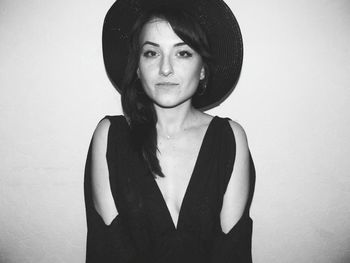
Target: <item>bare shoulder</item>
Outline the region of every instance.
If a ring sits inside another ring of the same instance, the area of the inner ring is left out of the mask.
[[[224,200],[222,210],[220,215],[222,230],[223,228],[224,233],[228,233],[241,217],[246,207],[248,198],[249,190],[249,152],[247,138],[245,131],[242,126],[238,123],[234,121],[229,121],[232,130],[235,137],[236,145],[236,150],[235,161],[232,173],[224,196]]]
[[[101,142],[101,140],[105,141],[107,139],[108,135],[109,128],[111,123],[109,122],[111,121],[106,118],[104,119],[103,119],[98,123],[96,128],[95,129],[93,136],[93,142]]]
[[[118,213],[115,205],[111,191],[109,179],[109,174],[106,156],[108,140],[108,134],[111,122],[105,118],[100,121],[97,126],[94,132],[92,140],[92,161],[91,165],[92,169],[91,172],[92,194],[94,204],[95,208],[98,213],[102,218],[106,225],[112,224],[111,223]]]
[[[229,123],[231,127],[235,137],[236,143],[239,148],[244,151],[248,151],[248,141],[246,133],[244,129],[239,123],[235,121],[229,120]]]

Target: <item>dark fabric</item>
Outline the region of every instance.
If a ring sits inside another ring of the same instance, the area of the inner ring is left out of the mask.
[[[202,143],[192,175],[183,200],[176,227],[173,222],[162,195],[154,178],[149,173],[145,164],[137,152],[131,148],[128,124],[123,116],[106,116],[111,122],[108,137],[107,152],[106,156],[107,160],[112,194],[119,214],[110,225],[106,226],[101,218],[94,208],[91,195],[90,168],[91,163],[90,148],[88,155],[85,170],[85,180],[84,185],[88,231],[87,236],[87,245],[86,262],[90,263],[94,262],[174,263],[186,262],[197,263],[251,263],[251,247],[252,221],[249,216],[248,209],[236,225],[226,234],[222,232],[220,224],[220,213],[224,194],[232,172],[235,159],[235,139],[231,128],[227,119],[214,117],[209,126]]]

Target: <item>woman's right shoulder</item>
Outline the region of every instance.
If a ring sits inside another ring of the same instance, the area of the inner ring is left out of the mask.
[[[106,137],[110,128],[111,125],[123,125],[127,124],[126,118],[122,115],[113,115],[115,116],[109,115],[107,115],[101,119],[98,123],[95,129],[93,137]]]
[[[114,116],[108,116],[100,120],[96,127],[92,138],[91,159],[91,182],[92,198],[95,209],[102,218],[106,225],[110,225],[111,223],[118,213],[114,201],[113,196],[111,192],[111,188],[109,180],[109,173],[107,161],[106,156],[108,144],[108,137],[110,128],[114,120]]]
[[[107,115],[101,119],[98,123],[94,131],[92,138],[93,146],[95,146],[94,148],[99,145],[105,145],[107,142],[107,140],[110,128],[113,125],[118,125],[118,123],[126,123],[126,118],[122,115],[117,115],[113,116],[109,115]]]
[[[99,123],[101,122],[105,122],[107,120],[111,123],[120,123],[127,124],[127,120],[125,116],[123,115],[105,115],[99,122]]]
[[[99,144],[105,144],[107,140],[109,129],[111,125],[111,122],[109,118],[102,118],[98,123],[94,131],[92,139],[93,144],[94,148]]]

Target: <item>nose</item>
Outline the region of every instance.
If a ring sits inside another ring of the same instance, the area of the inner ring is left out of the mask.
[[[171,59],[167,56],[163,56],[160,62],[160,66],[159,71],[160,75],[167,76],[173,73],[173,68]]]

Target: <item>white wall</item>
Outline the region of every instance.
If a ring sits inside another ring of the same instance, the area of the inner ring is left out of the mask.
[[[254,222],[253,253],[255,263],[290,263],[294,262],[343,263],[350,262],[350,165],[348,159],[350,155],[350,2],[346,0],[311,0],[279,1],[275,0],[257,1],[231,0],[227,2],[234,11],[241,25],[245,44],[244,66],[240,81],[234,93],[219,107],[209,112],[237,120],[246,128],[257,172],[256,189],[252,210]],[[84,262],[86,230],[82,187],[83,181],[83,170],[88,144],[97,121],[107,114],[121,114],[119,96],[112,87],[104,72],[101,50],[101,31],[104,15],[113,0],[38,1],[0,0],[0,242],[0,263],[45,262]]]

